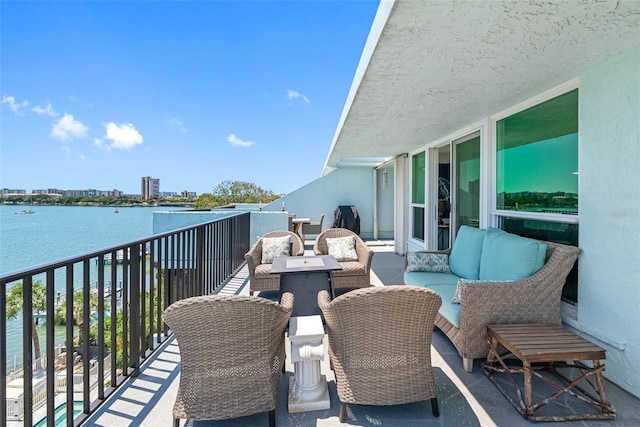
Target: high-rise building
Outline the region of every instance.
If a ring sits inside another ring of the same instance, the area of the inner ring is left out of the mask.
[[[160,180],[156,178],[148,177],[141,177],[141,196],[143,201],[147,201],[154,198],[158,197],[160,193]]]

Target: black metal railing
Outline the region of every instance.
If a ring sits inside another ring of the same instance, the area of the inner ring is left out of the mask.
[[[79,425],[130,376],[137,375],[141,364],[170,334],[163,321],[163,310],[174,301],[193,296],[211,294],[241,266],[250,243],[250,213],[241,214],[157,235],[125,244],[9,274],[0,277],[0,309],[7,314],[7,304],[21,304],[22,317],[14,320],[0,316],[0,383],[1,427],[7,426],[7,419],[21,419],[26,427],[34,424],[33,410],[46,406],[47,426],[54,426],[56,407],[66,404],[66,425]],[[34,352],[34,342],[39,343],[37,319],[45,318],[45,350],[39,358]],[[12,344],[21,360],[19,369],[14,361],[13,371],[8,373],[8,344]],[[22,297],[17,302],[9,289],[22,283]],[[42,303],[38,298],[46,300],[46,313],[38,313],[33,309]],[[74,416],[74,406],[82,406],[80,414]],[[19,346],[14,345],[21,338]]]

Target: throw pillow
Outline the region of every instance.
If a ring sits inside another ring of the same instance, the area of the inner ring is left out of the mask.
[[[469,280],[463,279],[459,279],[457,283],[457,286],[455,294],[450,302],[456,304],[460,304],[461,290],[462,286],[463,287],[470,282],[474,282]]]
[[[485,235],[485,230],[463,225],[460,228],[456,236],[449,258],[449,265],[452,273],[460,277],[468,279],[479,279],[481,253],[483,249],[483,242]]]
[[[326,241],[328,248],[328,254],[334,256],[337,261],[354,261],[358,259],[357,253],[355,249],[355,236],[346,236],[348,237],[332,238],[327,238]]]
[[[413,271],[433,272],[442,273],[450,273],[448,254],[416,252],[407,252],[407,266],[406,271],[410,272]]]
[[[283,236],[281,237],[272,237],[262,238],[262,255],[261,264],[271,264],[275,257],[290,256],[290,236]]]

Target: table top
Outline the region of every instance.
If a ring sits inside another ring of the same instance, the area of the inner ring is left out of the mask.
[[[489,338],[496,338],[498,342],[510,351],[522,361],[531,362],[549,362],[565,360],[588,360],[605,359],[605,349],[573,333],[559,325],[547,324],[491,324],[486,326]]]
[[[292,221],[294,223],[307,223],[311,222],[311,219],[309,218],[293,218]]]
[[[333,255],[320,255],[318,256],[306,256],[284,257],[278,257],[274,258],[271,268],[270,273],[275,274],[281,274],[307,272],[326,272],[336,270],[341,270],[342,268]]]

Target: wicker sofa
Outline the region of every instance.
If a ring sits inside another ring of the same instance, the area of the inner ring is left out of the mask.
[[[435,324],[453,343],[463,360],[464,369],[468,372],[473,371],[473,359],[486,357],[489,349],[486,331],[486,324],[525,323],[540,323],[561,324],[560,304],[563,285],[581,250],[573,246],[522,238],[512,234],[499,231],[513,242],[538,245],[534,250],[542,251],[543,258],[541,267],[531,274],[524,277],[509,277],[509,272],[519,254],[510,246],[504,247],[492,256],[483,245],[485,231],[496,235],[495,229],[481,230],[463,226],[459,232],[453,248],[443,251],[422,251],[407,254],[404,281],[406,285],[429,287],[442,297],[442,305],[436,317]],[[439,254],[448,257],[450,272],[422,271],[416,271],[408,265],[413,254]],[[494,276],[466,277],[471,274],[459,265],[462,254],[465,262],[477,255],[477,268],[482,269],[482,263],[492,264]],[[455,295],[460,304],[452,302]],[[476,246],[470,250],[468,246]],[[474,255],[479,249],[481,253]]]
[[[343,270],[332,271],[331,275],[332,285],[334,289],[347,288],[357,288],[368,287],[371,285],[370,278],[371,264],[374,253],[357,234],[350,230],[341,228],[331,228],[324,231],[318,235],[315,241],[313,250],[315,255],[328,255],[330,251],[327,242],[327,238],[340,238],[353,236],[355,239],[355,248],[357,256],[357,260],[347,261],[338,261]]]

